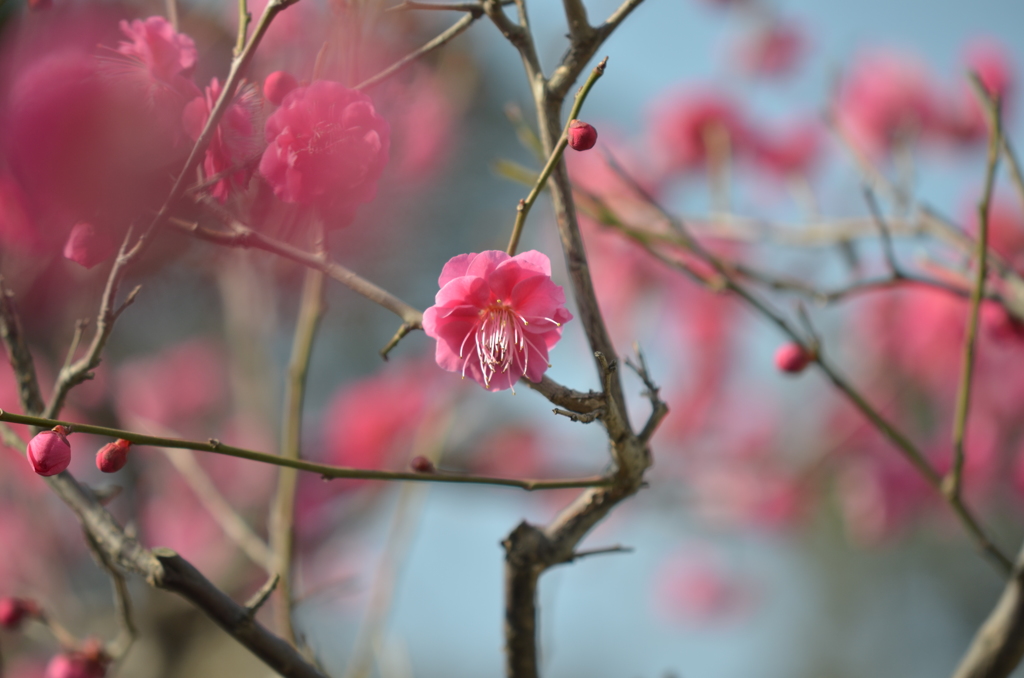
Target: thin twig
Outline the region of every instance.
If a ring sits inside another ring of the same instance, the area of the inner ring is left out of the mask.
[[[248,11],[247,0],[238,0],[238,27],[236,43],[233,53],[234,58],[238,58],[243,51],[247,40],[248,29],[253,15]]]
[[[245,607],[249,615],[254,617],[257,612],[268,599],[276,588],[280,580],[280,574],[274,573],[268,579],[260,589],[255,592],[245,604]]]
[[[110,577],[113,585],[115,606],[120,630],[119,636],[105,647],[107,654],[114,659],[119,659],[125,655],[133,643],[137,633],[126,579],[123,572],[112,561],[87,530],[84,537],[94,556]]]
[[[287,459],[298,460],[301,456],[302,419],[307,379],[315,336],[324,312],[324,276],[322,272],[310,269],[306,273],[289,363],[284,402],[281,441],[281,457]],[[295,469],[283,467],[279,471],[277,487],[270,514],[270,545],[275,561],[275,571],[280,575],[279,594],[275,604],[275,617],[278,630],[291,644],[297,643],[292,618],[292,596],[291,566],[294,555],[294,515],[298,475]],[[319,235],[319,250],[323,247],[323,232],[321,227]]]
[[[983,191],[978,206],[979,227],[976,241],[975,264],[976,268],[963,344],[960,379],[957,393],[952,431],[953,463],[943,485],[944,490],[952,499],[960,496],[965,455],[964,444],[969,413],[971,391],[980,309],[987,276],[987,260],[990,207],[1000,155],[1001,143],[1001,120],[998,103],[980,95],[983,104],[989,103],[987,114],[990,125],[990,135]],[[984,92],[985,88],[976,74],[972,74],[972,81],[977,91]]]
[[[567,564],[583,558],[598,555],[621,553],[631,553],[635,550],[631,547],[626,547],[619,545],[614,546],[578,551],[576,551],[568,558],[563,562]]]
[[[0,421],[23,425],[51,428],[61,424],[71,433],[78,432],[128,440],[136,445],[185,449],[224,455],[315,473],[326,479],[342,478],[372,480],[433,482],[495,485],[520,488],[528,491],[557,489],[601,487],[609,485],[611,481],[603,476],[559,480],[537,479],[513,479],[437,472],[430,474],[360,469],[321,464],[300,460],[285,459],[279,456],[224,444],[215,439],[205,442],[155,436],[112,428],[34,416],[16,414],[0,410]]]
[[[404,68],[430,52],[443,46],[466,30],[483,15],[482,7],[478,5],[474,8],[465,10],[467,13],[449,28],[416,50],[407,55],[382,71],[358,84],[354,89],[363,90],[380,83],[399,72]]]
[[[901,279],[903,276],[900,267],[896,258],[891,236],[890,229],[883,216],[874,193],[870,188],[865,186],[864,189],[864,195],[874,222],[879,230],[880,236],[882,242],[884,255],[888,264],[892,279]]]
[[[54,417],[58,416],[71,389],[91,377],[92,373],[100,364],[103,351],[118,318],[134,301],[140,289],[137,285],[119,305],[117,301],[117,295],[128,265],[133,259],[128,250],[132,235],[132,229],[128,229],[110,270],[102,297],[93,338],[86,353],[81,359],[63,367],[59,373],[53,395],[49,403],[42,412],[47,417]]]
[[[323,273],[364,297],[390,311],[415,328],[421,327],[422,312],[345,267],[320,255],[309,252],[261,234],[238,221],[230,221],[231,232],[226,232],[204,228],[193,222],[171,219],[170,224],[183,232],[220,246],[259,249],[282,257]]]
[[[551,174],[555,167],[561,160],[565,149],[568,143],[568,135],[570,123],[577,118],[587,96],[596,82],[604,73],[609,58],[605,57],[593,70],[584,85],[580,88],[561,135],[550,154],[546,163],[541,171],[533,188],[525,199],[520,201],[517,208],[517,213],[511,237],[506,251],[510,255],[515,255],[526,218],[533,205],[546,185]]]

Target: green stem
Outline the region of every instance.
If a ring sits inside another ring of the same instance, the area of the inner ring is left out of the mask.
[[[318,474],[325,479],[337,478],[394,481],[412,481],[493,485],[519,488],[530,491],[573,488],[606,487],[612,484],[611,479],[601,476],[558,480],[501,478],[438,472],[434,473],[400,472],[350,468],[283,458],[279,456],[224,444],[214,438],[204,442],[147,435],[113,428],[27,415],[15,414],[0,409],[0,422],[39,427],[43,429],[50,429],[57,425],[62,425],[71,433],[78,432],[128,440],[135,445],[184,449],[225,455]]]
[[[578,116],[584,101],[597,80],[603,75],[608,60],[606,56],[593,70],[587,80],[578,92],[560,137],[526,199],[520,201],[511,237],[506,251],[510,255],[515,255],[527,215],[546,185],[551,174],[561,158],[568,143],[569,124]]]
[[[960,496],[965,455],[964,442],[969,411],[972,380],[981,303],[987,275],[987,253],[989,214],[1002,141],[1001,126],[998,103],[979,93],[982,103],[986,107],[990,125],[990,134],[987,163],[983,192],[978,207],[979,229],[975,247],[976,269],[970,299],[970,310],[965,331],[961,372],[956,401],[952,435],[954,457],[952,467],[943,482],[943,491],[953,500]],[[972,73],[972,83],[984,93],[984,86],[976,75]]]
[[[307,379],[314,340],[324,308],[324,273],[307,268],[289,366],[282,429],[281,458],[296,460],[300,459],[302,417]],[[292,621],[292,584],[290,571],[294,552],[294,514],[297,483],[297,470],[284,467],[279,472],[278,485],[270,519],[270,547],[275,560],[275,571],[280,575],[277,604],[275,611],[278,630],[287,641],[295,645],[296,639]]]

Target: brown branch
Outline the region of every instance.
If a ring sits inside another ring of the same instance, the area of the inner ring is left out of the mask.
[[[544,529],[522,522],[505,541],[505,600],[506,674],[511,678],[535,678],[538,674],[536,627],[537,611],[536,596],[539,577],[547,569],[571,558],[582,538],[619,502],[637,492],[643,484],[643,474],[651,463],[648,445],[633,432],[627,416],[614,349],[596,299],[564,158],[555,163],[548,182],[559,234],[579,318],[592,351],[603,388],[597,403],[591,401],[581,415],[593,416],[598,409],[609,440],[616,468],[610,486],[585,491]],[[566,94],[600,44],[639,2],[627,0],[606,24],[592,32],[578,30],[573,45],[549,82],[543,76],[526,20],[525,8],[520,1],[520,25],[513,24],[494,2],[484,2],[488,15],[520,53],[537,109],[539,136],[544,157],[551,157],[560,140],[564,124],[560,115]],[[566,410],[577,412],[585,398],[569,397]],[[567,395],[543,383],[541,388],[550,396]]]
[[[1017,557],[1012,576],[1006,584],[996,605],[978,630],[953,674],[953,678],[1008,678],[1024,657],[1024,548]]]
[[[24,337],[12,293],[5,288],[2,276],[0,276],[0,337],[6,349],[17,382],[19,397],[24,411],[32,413],[42,412],[45,406],[37,379],[33,358]]]
[[[609,36],[643,0],[625,0],[604,23],[590,31],[582,31],[572,43],[568,52],[554,71],[548,83],[552,96],[558,99],[564,98],[590,60]]]

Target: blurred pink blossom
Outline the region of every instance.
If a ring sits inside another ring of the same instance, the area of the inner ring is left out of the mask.
[[[115,409],[122,419],[140,418],[170,428],[181,430],[183,434],[194,433],[203,434],[201,422],[206,421],[217,411],[222,411],[227,393],[227,379],[222,352],[212,342],[201,339],[193,339],[165,349],[154,355],[126,362],[118,370],[115,382]]]
[[[823,142],[823,131],[820,125],[811,121],[804,121],[780,130],[764,131],[758,130],[751,133],[751,156],[755,164],[773,174],[784,178],[794,176],[805,176],[813,169],[821,154]]]
[[[1011,58],[1001,44],[990,38],[980,38],[968,43],[965,49],[964,59],[967,70],[976,73],[989,93],[999,98],[1004,116],[1011,109],[1014,90],[1014,76]],[[943,116],[941,122],[943,130],[956,142],[973,143],[983,140],[987,133],[986,116],[976,93],[964,74],[958,74],[952,91],[947,97],[942,110]]]
[[[859,151],[874,157],[883,156],[898,145],[910,143],[934,132],[937,116],[937,93],[926,68],[911,57],[895,52],[878,50],[865,52],[855,58],[840,87],[834,110],[837,124]]]
[[[561,327],[573,317],[565,307],[564,291],[551,280],[550,259],[538,251],[529,251],[511,257],[503,251],[492,251],[455,256],[445,265],[439,278],[440,289],[433,305],[424,312],[423,327],[427,335],[437,340],[436,361],[443,369],[470,377],[490,391],[510,389],[522,376],[538,383],[548,367],[548,353],[561,337]]]
[[[144,20],[124,21],[120,23],[121,30],[129,40],[119,43],[117,52],[136,59],[148,69],[153,78],[172,85],[180,77],[190,77],[195,69],[197,61],[197,52],[194,41],[187,35],[177,32],[167,20],[160,16],[152,16]]]
[[[242,87],[221,119],[206,151],[202,167],[207,179],[235,168],[238,170],[216,182],[211,191],[212,196],[222,202],[226,200],[231,189],[244,190],[247,186],[255,168],[255,160],[262,150],[263,146],[257,127],[260,103],[256,91],[250,86]],[[203,96],[195,98],[185,106],[182,120],[185,131],[191,139],[197,141],[221,92],[221,86],[217,78],[213,78]]]
[[[382,370],[377,374],[346,384],[332,397],[323,416],[325,452],[322,458],[328,463],[359,468],[377,469],[391,467],[401,468],[406,464],[415,432],[422,423],[430,404],[424,384],[430,379],[422,367],[408,364]]]
[[[748,129],[740,109],[729,97],[713,89],[705,88],[678,93],[659,103],[654,110],[651,126],[652,146],[656,152],[665,156],[669,169],[686,171],[703,169],[716,153],[742,154],[747,151],[749,139]]]
[[[390,141],[390,125],[377,114],[369,97],[332,81],[318,80],[307,86],[293,89],[266,122],[265,136],[268,145],[260,161],[260,172],[272,187],[276,196],[283,201],[314,206],[326,220],[328,229],[347,225],[354,217],[358,205],[373,200],[377,190],[377,182],[388,160]]]
[[[741,71],[753,76],[776,77],[788,75],[796,69],[806,50],[806,38],[803,32],[791,23],[774,21],[766,25],[759,26],[753,31],[745,35],[741,42],[736,45],[734,56],[737,65]]]
[[[676,552],[667,557],[659,567],[653,579],[654,608],[663,616],[675,622],[697,623],[728,620],[748,610],[753,599],[749,586],[727,570],[716,555],[705,550],[691,548]]]
[[[113,255],[117,249],[117,245],[113,242],[108,233],[98,231],[90,222],[78,222],[72,229],[65,244],[63,254],[65,258],[75,262],[88,269],[92,268]]]

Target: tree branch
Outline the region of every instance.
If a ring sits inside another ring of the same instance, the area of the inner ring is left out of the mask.
[[[307,379],[314,341],[324,310],[324,277],[321,271],[307,269],[288,368],[281,438],[281,457],[287,459],[299,460],[301,456],[302,419]],[[297,644],[292,619],[292,596],[291,566],[294,555],[294,519],[297,482],[297,470],[283,467],[279,470],[278,482],[270,517],[270,546],[276,563],[275,570],[280,576],[275,612],[278,630],[292,645]],[[320,237],[322,246],[322,228]]]
[[[117,429],[27,415],[20,415],[0,410],[0,421],[47,428],[62,424],[70,433],[79,432],[127,440],[136,445],[184,449],[220,454],[315,473],[326,479],[345,478],[370,480],[407,481],[496,485],[523,489],[529,491],[574,488],[602,487],[610,484],[611,480],[602,476],[562,480],[534,479],[513,479],[437,472],[429,474],[349,468],[283,458],[279,456],[224,444],[214,438],[204,442],[154,436]]]

